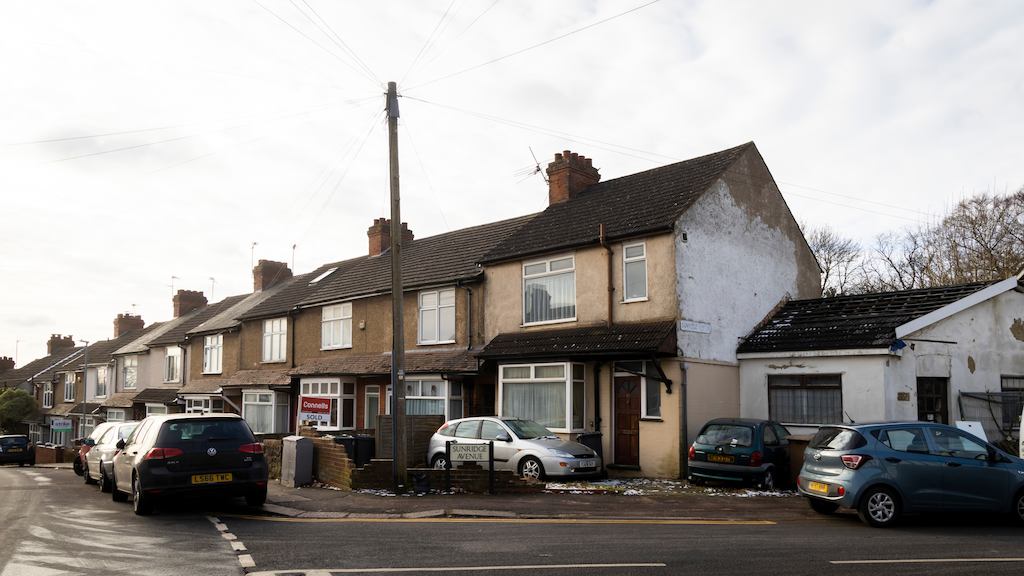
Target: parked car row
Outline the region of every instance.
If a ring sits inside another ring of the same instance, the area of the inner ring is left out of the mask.
[[[98,484],[102,492],[109,492],[116,503],[131,499],[134,512],[140,515],[150,514],[156,507],[186,496],[200,494],[219,494],[231,497],[243,496],[250,506],[262,506],[266,499],[268,472],[262,444],[257,441],[245,420],[234,414],[173,414],[148,417],[139,422],[101,423],[83,443],[79,455],[85,484]]]

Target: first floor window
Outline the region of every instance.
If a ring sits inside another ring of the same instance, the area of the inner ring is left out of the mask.
[[[1002,414],[1003,426],[1008,429],[1016,430],[1021,428],[1021,423],[1022,409],[1024,409],[1024,376],[1002,376],[1001,381],[1001,390],[1003,394],[1002,403]]]
[[[179,381],[181,372],[181,349],[177,346],[171,346],[166,348],[165,362],[164,379],[165,382],[175,382]]]
[[[132,389],[136,388],[137,382],[137,372],[138,360],[137,356],[125,356],[122,361],[123,387],[126,389]]]
[[[418,297],[419,309],[418,344],[424,344],[455,343],[455,289],[447,289],[421,292]]]
[[[322,349],[352,348],[352,302],[322,307],[321,335],[322,339],[321,345]]]
[[[167,406],[162,404],[148,403],[146,405],[146,416],[155,415],[160,415],[167,414],[168,412]]]
[[[504,365],[499,370],[500,416],[532,420],[554,431],[566,432],[583,430],[585,417],[585,369],[583,364],[558,363],[548,364]]]
[[[204,340],[203,374],[216,374],[221,373],[222,369],[223,334],[206,336]]]
[[[659,381],[646,376],[651,365],[649,362],[641,361],[616,363],[616,377],[623,377],[636,376],[640,378],[641,399],[641,418],[661,419],[661,385]]]
[[[97,368],[96,393],[94,394],[98,397],[105,397],[107,393],[107,378],[108,374],[107,367],[101,366]]]
[[[843,422],[841,374],[805,374],[803,375],[768,375],[769,411],[770,419],[781,423],[804,424],[838,424]]]
[[[37,444],[41,442],[42,437],[41,428],[39,424],[29,424],[29,439],[31,443]]]
[[[53,382],[45,382],[43,386],[43,391],[42,408],[52,408],[54,403],[54,397]]]
[[[574,255],[558,258],[531,262],[523,264],[523,324],[543,323],[574,319],[576,315],[576,299]]]
[[[106,414],[106,418],[107,422],[122,422],[126,420],[126,411],[123,409],[108,409]]]
[[[647,299],[647,275],[645,243],[641,243],[626,245],[623,248],[623,294],[625,302]]]
[[[275,433],[287,431],[288,426],[289,406],[288,397],[286,393],[267,390],[250,390],[243,392],[243,417],[249,424],[254,433]]]
[[[76,374],[73,372],[68,372],[64,374],[64,402],[73,402],[75,399],[75,394]]]
[[[287,318],[264,320],[263,327],[262,356],[262,362],[283,362],[286,358]]]
[[[330,423],[326,425],[317,425],[317,429],[337,429],[348,430],[355,429],[356,411],[356,405],[355,382],[342,382],[338,379],[311,379],[300,381],[301,396],[327,399],[331,401]]]

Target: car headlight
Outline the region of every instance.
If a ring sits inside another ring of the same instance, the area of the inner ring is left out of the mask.
[[[574,458],[574,455],[564,451],[552,449],[550,452],[553,455],[560,458],[570,458],[568,459]]]

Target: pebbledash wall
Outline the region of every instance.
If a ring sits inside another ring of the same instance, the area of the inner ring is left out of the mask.
[[[1002,376],[1024,376],[1024,293],[1010,290],[904,336],[906,347],[894,352],[885,349],[863,350],[840,350],[776,353],[769,358],[743,358],[741,365],[742,390],[741,413],[745,417],[767,418],[769,414],[767,376],[773,374],[840,374],[842,378],[842,407],[846,418],[856,422],[918,420],[917,377],[941,377],[949,379],[949,415],[951,422],[962,418],[957,401],[960,392],[1000,392]],[[789,426],[796,433],[812,433],[818,426]],[[997,430],[986,430],[994,438]]]

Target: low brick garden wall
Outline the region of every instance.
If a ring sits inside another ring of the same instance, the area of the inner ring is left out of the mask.
[[[353,464],[349,459],[343,446],[334,442],[333,438],[320,437],[318,432],[312,428],[302,427],[299,434],[308,437],[313,441],[314,448],[313,467],[313,477],[320,482],[345,490],[351,490]]]
[[[63,446],[50,447],[36,445],[34,454],[36,464],[53,464],[65,462],[65,453],[74,455],[71,450],[65,450]]]
[[[351,476],[351,489],[366,489],[389,490],[393,489],[392,460],[386,459],[376,459],[362,468],[353,470]],[[451,486],[453,490],[468,493],[488,493],[488,469],[475,463],[467,462],[451,470]],[[538,493],[544,490],[545,484],[541,482],[524,480],[510,471],[499,470],[494,473],[494,488],[496,494]],[[443,491],[446,487],[446,471],[441,469],[423,468],[409,468],[408,473],[410,481],[407,487],[411,490],[415,489],[418,477],[426,480],[430,490]]]

